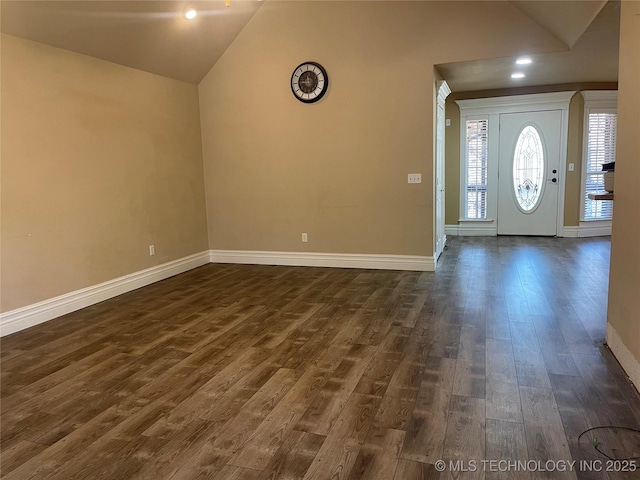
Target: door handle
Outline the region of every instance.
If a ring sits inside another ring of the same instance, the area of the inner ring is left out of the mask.
[[[557,180],[555,177],[550,180],[554,183],[558,182],[557,181]]]

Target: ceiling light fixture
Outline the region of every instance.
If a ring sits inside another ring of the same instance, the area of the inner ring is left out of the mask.
[[[520,57],[522,58],[518,58],[515,63],[518,65],[527,65],[533,63],[532,59],[528,57]]]
[[[525,74],[523,73],[513,73],[512,75],[511,73],[511,78],[516,79],[520,79],[525,77]]]
[[[193,19],[197,16],[197,12],[195,9],[191,8],[187,10],[186,10],[184,14],[184,17],[187,19]]]

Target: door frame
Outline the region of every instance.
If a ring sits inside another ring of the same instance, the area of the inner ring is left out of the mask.
[[[442,80],[437,82],[436,109],[436,133],[435,137],[436,143],[436,159],[434,163],[434,259],[435,264],[443,251],[446,243],[445,214],[445,138],[446,97],[452,92],[446,81]]]
[[[537,112],[551,110],[561,110],[560,155],[558,167],[558,191],[556,235],[563,236],[566,180],[568,133],[569,104],[576,91],[566,91],[549,93],[520,95],[477,99],[455,100],[460,109],[460,226],[472,226],[476,229],[480,228],[491,235],[497,235],[498,177],[498,161],[500,126],[500,114],[515,113]],[[465,218],[466,164],[466,120],[484,118],[488,119],[488,149],[487,220],[469,220]]]

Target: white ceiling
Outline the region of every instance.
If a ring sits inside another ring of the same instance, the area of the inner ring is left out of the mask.
[[[257,0],[230,0],[231,6],[225,7],[225,0],[147,0],[94,1],[84,0],[64,1],[2,0],[1,32],[110,61],[153,73],[193,83],[199,83],[263,3]],[[438,69],[454,92],[582,82],[617,82],[619,21],[619,0],[527,1],[509,1],[566,45],[568,51],[531,56],[535,63],[521,70],[528,76],[518,81],[511,80],[515,58],[496,58],[470,62],[459,62],[439,65]],[[184,19],[183,14],[187,6],[196,6],[199,16],[192,21]]]

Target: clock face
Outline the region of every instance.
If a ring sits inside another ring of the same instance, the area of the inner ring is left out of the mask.
[[[322,66],[314,62],[305,62],[297,67],[294,71],[291,78],[291,86],[294,96],[299,100],[305,103],[312,103],[318,101],[326,92],[328,85],[328,77],[326,72]]]

